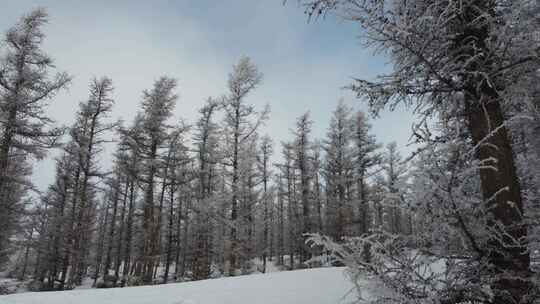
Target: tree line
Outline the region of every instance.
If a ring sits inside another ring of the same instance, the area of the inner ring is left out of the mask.
[[[249,95],[262,83],[263,75],[248,57],[242,57],[233,67],[227,80],[227,92],[218,97],[210,97],[204,102],[194,123],[172,119],[178,99],[176,79],[162,76],[143,92],[138,113],[129,124],[110,117],[115,104],[113,81],[107,77],[95,78],[90,82],[88,99],[80,103],[73,125],[63,128],[54,127],[52,119],[44,115],[48,101],[69,84],[71,77],[65,73],[51,76],[54,71],[52,60],[40,49],[45,35],[42,28],[48,17],[44,10],[38,9],[25,16],[7,33],[4,62],[1,76],[3,109],[15,111],[14,119],[3,123],[2,159],[6,169],[2,178],[2,205],[4,218],[1,248],[4,265],[19,279],[31,279],[33,288],[41,290],[71,289],[90,278],[95,286],[121,286],[204,279],[224,275],[232,276],[266,270],[268,261],[289,269],[317,266],[326,261],[315,258],[321,253],[305,243],[308,233],[324,233],[339,241],[348,237],[366,235],[375,227],[411,233],[410,218],[407,212],[383,202],[385,194],[404,182],[404,166],[394,143],[383,149],[371,132],[367,116],[340,102],[333,113],[326,138],[318,139],[312,136],[312,121],[308,112],[300,116],[291,130],[290,141],[275,143],[271,137],[262,133],[264,124],[269,118],[269,107],[258,109],[248,102]],[[46,190],[36,195],[29,180],[33,160],[44,157],[47,148],[60,149],[55,161],[55,177]],[[107,144],[112,141],[116,145],[111,168],[104,168],[100,162]]]

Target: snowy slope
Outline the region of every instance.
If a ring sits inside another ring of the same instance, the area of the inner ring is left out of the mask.
[[[106,289],[79,290],[59,292],[49,292],[29,293],[0,296],[0,304],[328,304],[349,303],[355,298],[352,285],[344,274],[344,268],[321,268],[304,270],[225,278],[193,282],[171,284],[152,286]]]

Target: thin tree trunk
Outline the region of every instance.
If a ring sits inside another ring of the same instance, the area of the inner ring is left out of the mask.
[[[126,177],[125,189],[123,193],[122,206],[120,218],[119,224],[120,223],[116,247],[117,248],[116,252],[115,267],[115,276],[117,280],[119,277],[120,266],[122,261],[122,254],[123,236],[125,223],[126,203],[127,205],[128,194],[130,182],[128,177]]]
[[[129,192],[129,205],[126,232],[126,239],[124,253],[124,264],[123,273],[124,279],[129,273],[130,268],[131,264],[131,249],[133,229],[134,206],[135,196],[135,184],[136,182],[134,177],[131,177],[131,180]]]
[[[110,226],[108,236],[107,248],[105,262],[103,269],[103,277],[105,278],[108,274],[112,261],[112,251],[113,247],[115,230],[116,226],[116,222],[118,206],[120,187],[118,180],[113,181],[114,185],[114,189],[111,190],[114,191],[112,202],[112,209],[113,207],[112,216],[110,222]]]
[[[26,275],[29,254],[32,240],[32,233],[30,233],[28,238],[26,242],[25,251],[23,262],[23,267],[20,275],[19,280],[24,280],[24,279]]]
[[[172,248],[173,240],[174,218],[174,194],[175,190],[174,185],[172,182],[169,191],[169,200],[170,204],[168,221],[167,234],[167,240],[166,257],[165,264],[164,279],[164,283],[167,283],[168,281],[170,265],[172,261]]]
[[[154,235],[154,192],[154,178],[156,171],[154,163],[157,153],[157,143],[153,142],[151,146],[151,152],[148,161],[150,164],[149,173],[147,179],[147,187],[145,192],[144,205],[143,234],[143,282],[148,284],[152,282],[153,273],[154,251],[153,241]]]
[[[96,286],[99,275],[101,268],[103,254],[103,250],[105,238],[106,230],[106,222],[107,224],[109,214],[108,209],[108,205],[106,202],[104,210],[105,214],[102,218],[104,218],[103,219],[100,226],[99,233],[98,242],[98,246],[96,252],[95,269],[93,285],[94,287]]]
[[[177,219],[176,234],[176,243],[175,254],[176,252],[175,259],[175,281],[176,281],[181,277],[180,274],[180,267],[181,245],[181,231],[182,233],[181,225],[183,214],[182,206],[183,208],[182,197],[178,200],[179,202]]]
[[[189,233],[188,235],[189,227],[189,210],[190,206],[189,201],[189,197],[186,202],[185,215],[184,220],[182,244],[182,249],[180,274],[182,278],[183,277],[185,276],[187,261],[188,247],[188,243]]]

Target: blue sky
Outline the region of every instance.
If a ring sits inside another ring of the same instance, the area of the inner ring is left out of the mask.
[[[355,25],[330,17],[309,22],[301,7],[292,0],[283,6],[282,0],[184,1],[57,1],[3,0],[0,15],[0,30],[5,31],[18,20],[19,16],[38,6],[46,7],[50,15],[50,21],[45,30],[47,37],[44,47],[53,58],[58,69],[73,74],[74,80],[69,90],[58,95],[47,111],[61,124],[71,124],[80,101],[88,96],[88,85],[92,77],[106,75],[112,78],[115,88],[114,96],[116,103],[113,116],[130,121],[138,109],[142,90],[151,87],[154,80],[165,74],[179,80],[179,101],[175,112],[176,118],[184,118],[189,122],[195,120],[197,110],[208,96],[219,96],[226,92],[226,80],[232,65],[243,55],[251,57],[264,75],[263,83],[248,101],[261,108],[268,102],[272,110],[269,121],[262,132],[270,134],[277,142],[288,139],[296,117],[309,110],[314,121],[314,137],[324,137],[331,113],[340,98],[357,109],[367,110],[364,103],[342,87],[350,83],[353,77],[370,79],[390,68],[382,55],[375,56],[371,50],[363,48],[358,38],[360,31]],[[373,131],[382,143],[396,141],[404,153],[410,150],[406,146],[410,133],[411,115],[403,110],[383,113],[379,119],[372,120]],[[50,158],[35,165],[33,180],[40,189],[44,189],[52,180],[54,175],[53,164]],[[106,167],[110,157],[104,155],[102,162]]]

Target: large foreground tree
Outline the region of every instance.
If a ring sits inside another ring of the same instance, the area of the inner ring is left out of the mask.
[[[53,126],[54,121],[46,115],[45,109],[51,99],[62,89],[68,85],[70,78],[66,73],[59,73],[50,78],[51,71],[54,67],[52,59],[41,49],[45,36],[41,29],[48,20],[47,13],[42,9],[38,9],[22,17],[17,24],[6,32],[0,51],[0,220],[2,233],[0,235],[0,259],[7,247],[10,238],[17,223],[16,218],[18,214],[16,205],[19,201],[11,195],[20,187],[20,180],[13,170],[15,163],[22,160],[26,162],[26,157],[43,158],[47,149],[55,145],[58,137],[62,134],[62,130]]]
[[[336,0],[300,1],[306,5],[308,15],[313,16],[334,12],[362,26],[366,43],[389,56],[395,66],[391,73],[379,77],[374,81],[358,80],[350,87],[361,97],[366,99],[375,113],[386,107],[394,107],[398,104],[414,105],[422,120],[435,119],[455,122],[456,132],[460,132],[459,139],[469,143],[467,153],[474,156],[474,165],[480,178],[483,212],[479,215],[485,222],[486,235],[482,247],[477,247],[471,239],[468,245],[473,248],[471,260],[479,262],[480,275],[492,289],[479,300],[494,303],[518,303],[528,301],[530,272],[527,227],[524,217],[523,201],[507,124],[506,110],[515,102],[511,87],[526,76],[536,72],[538,60],[538,45],[530,33],[523,31],[523,25],[531,20],[529,12],[537,5],[531,1],[464,0],[460,1],[437,0],[433,1]],[[467,293],[459,291],[449,301],[479,301],[477,292]],[[418,295],[408,295],[412,299]]]

